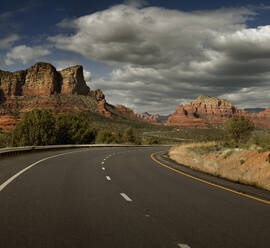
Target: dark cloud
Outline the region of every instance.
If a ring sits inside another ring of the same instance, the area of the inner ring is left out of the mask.
[[[232,9],[221,9],[210,11],[185,12],[154,7],[144,8],[135,1],[129,1],[130,3],[115,6],[103,11],[75,19],[63,21],[59,26],[73,31],[68,35],[64,33],[49,38],[56,48],[64,50],[76,52],[91,60],[95,60],[112,66],[114,69],[108,78],[93,78],[89,83],[92,88],[102,88],[107,96],[108,100],[114,103],[121,103],[133,108],[137,111],[159,112],[164,114],[172,111],[180,103],[185,103],[202,94],[224,97],[241,106],[251,107],[256,103],[258,107],[266,105],[270,90],[269,80],[270,64],[270,25],[256,28],[247,28],[246,23],[256,15],[255,11],[246,8]]]

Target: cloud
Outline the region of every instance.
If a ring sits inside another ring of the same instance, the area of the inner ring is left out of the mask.
[[[41,58],[45,56],[50,54],[50,50],[49,50],[46,48],[41,46],[37,46],[31,47],[24,45],[18,45],[20,46],[13,47],[6,55],[5,63],[8,65],[11,65],[15,63],[15,62],[19,62],[23,64],[27,64],[32,62],[36,62],[36,60]]]
[[[0,49],[8,49],[13,46],[14,43],[20,39],[20,36],[16,34],[12,34],[10,35],[9,35],[4,38],[0,39]]]
[[[132,7],[139,8],[140,8],[148,4],[148,2],[143,0],[125,0],[124,3],[125,4]]]
[[[212,42],[212,48],[220,52],[224,53],[228,56],[232,57],[232,59],[241,60],[243,61],[257,59],[270,58],[270,26],[269,25],[265,26],[261,26],[257,28],[245,29],[237,31],[233,33],[222,35],[218,35]]]
[[[56,48],[79,53],[86,58],[104,63],[114,68],[111,74],[106,77],[93,77],[90,83],[90,88],[102,88],[111,103],[122,103],[140,112],[146,111],[164,113],[172,112],[179,103],[185,103],[202,94],[217,96],[227,96],[236,104],[241,105],[244,98],[251,89],[255,90],[254,96],[260,98],[259,89],[270,92],[269,80],[270,64],[270,26],[263,26],[256,28],[248,28],[246,23],[258,14],[253,10],[246,8],[228,9],[224,8],[210,11],[200,11],[186,12],[155,7],[144,7],[134,4],[124,4],[115,6],[103,11],[71,20],[64,20],[58,26],[64,29],[69,29],[69,35],[63,33],[48,39]],[[258,105],[265,105],[265,100],[257,100]],[[254,105],[245,100],[247,106]],[[244,93],[243,89],[247,89]]]

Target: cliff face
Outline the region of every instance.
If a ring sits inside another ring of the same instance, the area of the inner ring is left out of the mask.
[[[58,72],[51,64],[40,62],[25,70],[13,72],[0,71],[0,128],[7,130],[12,130],[20,118],[22,113],[30,111],[35,108],[53,109],[57,112],[63,113],[68,112],[91,111],[99,113],[109,117],[112,115],[106,109],[106,102],[105,97],[101,90],[93,91],[86,85],[83,74],[83,67],[79,65],[68,68]]]
[[[134,112],[133,110],[122,105],[116,105],[115,108],[116,111],[122,115],[128,117],[126,118],[132,119],[149,123],[154,124],[158,124],[160,121],[160,115],[156,114],[151,115],[151,114],[146,113],[142,113],[142,114]]]
[[[11,97],[20,96],[49,96],[55,94],[63,94],[67,95],[72,94],[84,95],[88,95],[90,91],[89,87],[86,84],[83,74],[83,67],[79,65],[68,68],[58,72],[56,70],[51,64],[38,62],[33,66],[24,71],[13,72],[13,73],[0,70],[0,93],[2,101]]]
[[[223,123],[228,119],[232,117],[240,116],[244,116],[254,121],[255,125],[265,127],[270,127],[270,110],[268,109],[262,112],[256,114],[254,113],[250,114],[243,110],[238,109],[228,101],[214,97],[202,95],[195,100],[188,104],[178,106],[174,114],[170,117],[166,123],[166,125],[176,125],[189,127],[206,128],[213,126],[218,126]]]
[[[77,65],[63,70],[59,72],[60,74],[60,80],[61,84],[60,91],[61,94],[71,94],[88,95],[90,91],[89,87],[86,84],[83,74],[83,68],[81,65]]]

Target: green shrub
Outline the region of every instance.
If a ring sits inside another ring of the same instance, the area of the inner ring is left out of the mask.
[[[254,129],[254,125],[252,121],[242,116],[240,117],[234,117],[226,121],[224,125],[224,128],[226,136],[229,140],[231,140],[236,143],[242,143],[242,144],[247,142],[251,136],[252,133]]]
[[[89,129],[89,122],[85,117],[84,115],[80,113],[81,114],[67,114],[61,115],[56,118],[55,131],[56,129],[56,143],[59,144],[73,144],[92,143],[95,139],[96,134],[94,130]],[[88,133],[88,137],[89,139],[86,138],[87,133]],[[82,138],[82,136],[85,136],[85,138]]]
[[[134,129],[132,127],[128,127],[124,132],[123,137],[123,141],[127,143],[135,143],[136,141],[136,137]]]
[[[270,133],[266,131],[258,131],[254,133],[253,138],[253,143],[262,148],[260,149],[263,151],[265,151],[270,150]]]
[[[231,151],[226,152],[223,157],[225,159],[232,155],[234,151],[233,150],[229,150]]]
[[[145,143],[149,145],[160,144],[160,140],[158,138],[154,137],[147,137],[145,141]]]
[[[46,145],[55,144],[56,140],[55,133],[55,118],[52,112],[53,111],[36,109],[30,112],[24,114],[22,119],[16,126],[12,133],[11,144],[14,146],[42,145]]]
[[[110,131],[106,130],[102,130],[98,132],[96,139],[96,143],[105,143],[103,144],[115,143],[116,140],[114,134]]]
[[[0,134],[0,147],[6,147],[10,145],[11,143],[12,133],[10,132],[3,133],[5,132],[1,133]]]

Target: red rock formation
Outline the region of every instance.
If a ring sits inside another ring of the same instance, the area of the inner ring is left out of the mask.
[[[168,118],[168,120],[166,123],[166,125],[170,126],[171,125],[176,125],[193,128],[208,128],[209,126],[209,124],[204,120],[200,118],[199,117],[199,116],[195,114],[194,109],[192,109],[192,106],[186,106],[188,105],[182,106],[184,105],[179,105],[176,110],[174,114]]]
[[[63,70],[59,72],[51,65],[47,63],[42,63],[40,62],[24,71],[12,72],[0,71],[0,128],[7,130],[14,128],[15,123],[19,120],[22,113],[30,111],[35,108],[53,109],[57,112],[68,112],[91,111],[97,112],[109,117],[112,115],[106,109],[106,102],[105,97],[101,90],[91,92],[84,79],[82,66],[74,66]],[[13,117],[18,115],[18,118]]]
[[[160,115],[156,114],[150,115],[152,114],[145,113],[139,114],[141,113],[135,113],[133,110],[122,105],[116,105],[115,107],[116,111],[122,115],[126,116],[127,118],[132,119],[149,123],[156,124],[159,122]]]
[[[9,115],[3,115],[5,116],[0,116],[0,129],[7,130],[5,131],[10,131],[14,129],[14,127],[19,120],[19,119]]]
[[[218,126],[223,123],[228,119],[232,117],[239,116],[244,116],[254,121],[255,125],[265,127],[270,127],[270,112],[269,108],[264,111],[257,114],[253,113],[249,114],[243,110],[240,110],[230,102],[219,98],[202,95],[193,101],[189,104],[185,105],[181,105],[177,108],[175,113],[170,117],[166,123],[166,125],[177,125],[181,126],[203,128],[207,128],[211,126]]]
[[[101,90],[102,89],[98,89],[94,91],[91,91],[90,94],[95,98],[98,103],[98,112],[103,115],[109,118],[111,118],[111,114],[107,109],[107,104],[105,98],[105,96]]]
[[[71,94],[88,95],[90,91],[89,87],[86,84],[83,74],[83,68],[81,65],[77,65],[63,70],[59,72],[62,80],[61,91],[60,89],[61,94],[67,94],[67,95]]]
[[[56,70],[51,64],[39,62],[33,66],[24,71],[18,71],[13,73],[0,70],[0,94],[2,101],[11,97],[18,96],[49,96],[55,94],[63,94],[68,95],[70,94],[87,95],[90,93],[90,89],[86,84],[83,74],[83,67],[79,65],[68,68],[58,72]]]
[[[160,123],[161,122],[160,119],[160,115],[158,114],[153,114],[145,113],[139,114],[140,113],[136,114],[136,115],[138,119],[143,121],[146,122],[154,124]]]
[[[59,85],[58,75],[56,69],[51,65],[47,63],[36,63],[35,65],[26,70],[24,81],[24,84],[22,85],[21,92],[20,96],[49,96],[57,92]]]

